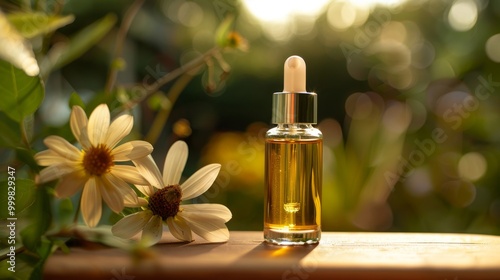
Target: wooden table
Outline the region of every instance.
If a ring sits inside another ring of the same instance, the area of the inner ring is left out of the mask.
[[[58,251],[49,258],[45,266],[44,275],[45,279],[96,279],[119,280],[160,279],[292,279],[296,280],[313,279],[430,279],[451,280],[474,279],[500,279],[500,236],[462,234],[372,233],[325,232],[319,245],[295,246],[273,246],[262,242],[262,232],[231,232],[231,237],[228,243],[214,244],[205,243],[199,238],[193,243],[168,243],[158,244],[152,248],[152,256],[134,262],[129,254],[121,249],[102,247],[95,249],[72,248],[69,254]],[[163,242],[172,242],[171,237],[166,237]]]

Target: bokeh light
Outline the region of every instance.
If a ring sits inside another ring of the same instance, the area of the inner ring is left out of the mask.
[[[435,58],[435,49],[432,43],[431,43],[427,41],[423,41],[416,44],[411,47],[412,57],[412,66],[419,69],[424,69],[432,65],[433,62]]]
[[[475,186],[471,183],[467,181],[461,180],[453,180],[447,182],[442,185],[442,192],[444,197],[453,205],[457,207],[465,207],[471,204],[474,200],[476,196],[477,191]]]
[[[335,147],[339,145],[343,141],[342,130],[341,125],[334,119],[328,118],[321,121],[321,122],[318,126],[318,127],[323,133],[323,139],[324,143],[326,146]]]
[[[492,36],[486,41],[485,50],[487,55],[492,61],[500,63],[500,34],[496,34]]]
[[[406,180],[404,185],[408,192],[417,197],[422,197],[429,194],[433,188],[433,184],[429,172],[426,168],[417,168],[411,172]]]
[[[186,119],[183,118],[175,122],[173,126],[172,130],[174,134],[181,138],[185,138],[191,135],[192,131],[190,124],[190,122]]]
[[[477,152],[471,152],[466,154],[461,157],[458,163],[458,172],[461,177],[468,180],[475,181],[479,179],[486,173],[487,169],[487,164],[486,160],[483,155]]]
[[[478,16],[478,8],[476,3],[472,0],[457,0],[452,6],[450,10],[448,15],[448,19],[450,26],[454,29],[458,31],[466,31],[471,29],[476,23]]]
[[[461,114],[461,112],[466,109],[455,109],[465,107],[463,106],[468,100],[472,100],[473,96],[469,93],[463,90],[455,90],[444,94],[436,100],[434,110],[437,115],[444,118],[448,118],[448,116],[455,116],[462,119],[469,115]]]
[[[407,128],[411,121],[411,111],[410,107],[404,104],[397,102],[390,102],[387,106],[382,119],[382,123],[385,127],[385,128],[394,133],[400,134],[405,132]]]
[[[353,27],[362,25],[367,19],[369,15],[369,8],[366,6],[355,5],[348,1],[337,1],[330,4],[327,13],[327,20],[331,27],[338,30],[344,30]]]
[[[193,1],[176,0],[172,2],[168,1],[163,1],[163,12],[173,21],[181,24],[187,27],[197,27],[203,22],[204,12],[200,5]]]
[[[347,115],[353,119],[364,119],[370,116],[373,109],[374,105],[372,101],[368,95],[364,93],[356,93],[349,96],[346,101],[345,106],[345,110]]]

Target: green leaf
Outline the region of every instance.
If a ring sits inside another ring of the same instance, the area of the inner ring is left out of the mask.
[[[20,123],[27,116],[34,113],[40,105],[44,96],[44,88],[40,79],[38,76],[32,77],[25,74],[25,72],[2,60],[0,60],[0,96],[1,100],[0,105],[0,111],[5,112],[5,114],[14,120]]]
[[[18,146],[21,141],[21,134],[20,125],[10,118],[3,112],[0,111],[0,147],[6,147],[13,148]]]
[[[16,155],[18,160],[25,163],[26,164],[33,170],[35,171],[39,171],[39,168],[37,162],[35,161],[33,152],[24,148],[23,148],[20,147],[16,148]]]
[[[33,252],[37,252],[42,241],[42,237],[50,226],[52,219],[51,207],[50,203],[51,201],[51,197],[48,192],[46,186],[37,186],[36,188],[35,199],[34,203],[27,209],[30,215],[24,218],[30,220],[30,224],[20,232],[21,238],[23,243],[26,248]]]
[[[28,38],[32,38],[36,36],[49,33],[54,31],[74,21],[74,16],[72,15],[63,16],[57,15],[48,15],[41,12],[17,12],[6,15],[8,20],[17,30],[23,37]]]
[[[11,280],[15,279],[24,280],[29,279],[34,266],[38,261],[38,257],[31,254],[22,253],[16,255],[15,273],[13,273],[7,269],[11,266],[5,261],[0,261],[0,279],[7,279]]]
[[[70,97],[69,101],[69,105],[70,109],[74,106],[79,106],[84,109],[85,109],[85,104],[81,98],[78,94],[79,93],[73,92]]]
[[[66,242],[71,238],[67,237],[69,238],[62,238],[51,240],[55,243],[53,244],[58,247],[63,253],[68,254],[71,252],[69,247],[66,244]]]
[[[109,31],[113,27],[117,20],[116,16],[112,14],[109,14],[104,17],[79,31],[76,35],[71,38],[68,44],[65,48],[60,54],[58,58],[53,63],[52,69],[56,69],[61,67],[65,65],[79,57],[88,50],[94,45],[102,39]]]
[[[21,253],[16,254],[15,267],[15,273],[10,272],[12,271],[7,270],[9,266],[5,261],[0,262],[0,279],[20,279],[24,280],[31,279],[43,279],[43,267],[46,261],[51,254],[58,248],[58,244],[55,242],[50,240],[44,239],[41,243],[39,248],[35,252],[29,251],[25,251]]]
[[[17,178],[15,182],[15,212],[14,214],[16,218],[26,209],[34,203],[35,199],[35,185],[33,180]],[[0,219],[5,219],[10,216],[7,209],[8,201],[7,191],[11,191],[7,189],[8,181],[4,180],[5,181],[0,181],[0,185],[5,187],[5,195],[0,196],[0,205],[5,205],[0,210]]]
[[[161,109],[171,109],[172,105],[169,99],[161,92],[160,92],[153,94],[147,101],[147,103],[151,109],[157,111]]]
[[[25,117],[22,122],[21,129],[23,133],[23,137],[25,137],[26,141],[30,144],[33,139],[33,137],[35,129],[35,121],[34,114],[30,114]]]
[[[232,25],[234,21],[234,17],[232,16],[227,16],[218,27],[215,33],[215,40],[217,45],[221,47],[224,47],[228,45],[228,36],[231,30]]]
[[[52,243],[54,242],[44,239],[40,244],[38,248],[37,253],[38,254],[40,258],[36,265],[35,265],[33,270],[29,279],[32,280],[43,279],[43,267],[47,259],[51,254],[51,253],[58,247]]]
[[[85,240],[100,243],[112,247],[121,248],[125,249],[130,248],[132,242],[128,240],[122,239],[113,235],[111,231],[111,226],[106,225],[102,225],[102,226],[91,228],[84,226],[76,226],[78,231]]]

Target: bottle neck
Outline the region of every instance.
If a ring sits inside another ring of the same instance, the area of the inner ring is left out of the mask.
[[[298,141],[296,140],[302,140],[306,141],[307,140],[322,139],[322,134],[320,130],[314,127],[312,123],[299,123],[285,124],[281,123],[267,131],[266,135],[266,139],[285,139]]]
[[[299,123],[285,124],[281,123],[276,125],[278,129],[288,130],[307,129],[313,128],[313,125],[310,123]]]

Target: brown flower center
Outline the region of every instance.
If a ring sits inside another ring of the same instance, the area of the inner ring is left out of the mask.
[[[164,221],[169,217],[174,217],[179,211],[179,207],[181,200],[182,192],[179,185],[171,185],[163,188],[154,193],[149,199],[149,203],[148,205],[153,214],[161,216]]]
[[[84,152],[83,161],[83,166],[86,172],[92,176],[100,176],[105,173],[109,172],[110,168],[114,166],[113,157],[109,148],[106,145],[100,144],[95,147],[93,146]]]

